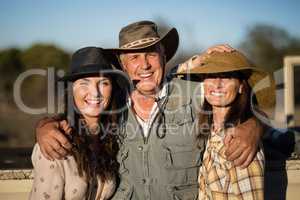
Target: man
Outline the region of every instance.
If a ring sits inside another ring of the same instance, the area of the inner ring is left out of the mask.
[[[200,103],[194,95],[194,91],[200,91],[194,83],[175,78],[169,81],[165,81],[166,64],[176,52],[179,42],[178,33],[174,28],[163,37],[159,37],[156,24],[149,21],[140,21],[124,27],[119,34],[119,48],[109,50],[117,54],[123,70],[127,73],[134,85],[133,91],[128,96],[128,108],[124,113],[120,126],[121,134],[124,135],[118,159],[120,164],[120,184],[113,199],[130,199],[134,200],[141,199],[165,200],[170,199],[196,199],[198,190],[197,175],[205,145],[204,139],[198,149],[193,143],[197,133],[197,122],[196,117]],[[260,135],[256,133],[261,129],[253,119],[237,128],[234,135],[227,141],[231,144],[227,151],[228,159],[233,160],[237,165],[246,166],[253,158]],[[58,129],[66,127],[66,122],[45,122],[39,124],[37,128],[37,139],[45,156],[49,158],[60,158],[66,154],[71,145]],[[215,51],[232,51],[231,47],[219,46],[211,49]]]

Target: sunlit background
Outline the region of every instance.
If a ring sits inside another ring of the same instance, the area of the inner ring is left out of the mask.
[[[93,0],[89,1],[69,0],[64,1],[58,0],[46,1],[30,0],[24,1],[17,0],[1,1],[0,26],[0,147],[31,147],[34,143],[34,128],[36,120],[47,114],[41,115],[36,115],[25,113],[16,106],[13,95],[13,86],[19,75],[29,69],[46,69],[50,67],[67,70],[70,56],[76,49],[87,46],[118,47],[118,33],[121,27],[133,22],[141,20],[153,20],[159,25],[162,35],[171,27],[176,27],[180,36],[180,46],[175,57],[168,65],[175,65],[213,45],[226,43],[242,51],[259,66],[271,72],[277,72],[277,80],[279,84],[283,81],[282,77],[283,58],[287,55],[300,55],[300,1],[295,0],[261,1],[257,0],[247,1],[238,0],[224,1],[195,0],[177,1],[153,1],[131,0],[125,1],[105,1]],[[26,79],[22,87],[22,98],[25,104],[34,108],[42,107],[47,105],[47,85],[45,76],[33,76]],[[277,105],[283,105],[281,97]],[[300,96],[298,89],[296,96]]]

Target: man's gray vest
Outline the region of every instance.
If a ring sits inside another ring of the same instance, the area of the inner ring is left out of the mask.
[[[120,148],[118,159],[120,163],[120,184],[112,200],[126,199],[137,200],[190,200],[197,199],[198,193],[198,170],[202,160],[202,156],[204,149],[204,141],[202,141],[201,149],[197,148],[195,138],[197,126],[196,110],[199,111],[200,101],[196,101],[200,96],[196,96],[196,91],[200,92],[199,82],[195,83],[178,79],[173,79],[169,84],[169,93],[161,106],[165,117],[164,121],[166,126],[162,125],[162,121],[159,116],[155,119],[150,131],[147,139],[143,137],[142,129],[136,119],[134,114],[130,108],[125,114],[126,118],[123,125],[125,137],[123,143]],[[166,132],[164,132],[163,128],[166,128]]]

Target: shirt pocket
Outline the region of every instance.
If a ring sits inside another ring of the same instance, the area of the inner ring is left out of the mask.
[[[198,200],[198,189],[199,191],[198,185],[194,185],[196,184],[192,185],[178,187],[175,187],[173,191],[172,198],[170,199],[177,200]]]
[[[186,103],[179,105],[173,105],[165,108],[166,122],[169,123],[175,123],[179,125],[182,125],[186,123],[193,122],[193,118],[194,118],[192,110],[191,102],[186,102]]]
[[[187,185],[193,185],[197,184],[198,170],[201,163],[201,155],[198,149],[191,144],[189,145],[173,145],[163,146],[165,159],[164,162],[165,173],[167,174],[167,182],[169,186],[174,187],[179,187]]]
[[[165,140],[166,143],[175,145],[180,144],[186,144],[193,143],[196,137],[196,129],[194,121],[194,117],[192,113],[192,109],[190,104],[184,104],[186,105],[182,105],[174,111],[171,111],[166,109],[165,113],[166,119],[166,124],[167,132]]]
[[[166,157],[165,168],[168,169],[184,169],[196,167],[201,165],[200,153],[198,155],[198,151],[194,144],[189,144],[191,145],[172,145],[164,146],[164,148],[166,152]]]

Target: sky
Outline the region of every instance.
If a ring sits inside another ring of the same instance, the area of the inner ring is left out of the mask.
[[[247,32],[253,25],[260,23],[272,25],[285,29],[292,35],[296,37],[300,37],[300,0],[253,0],[249,1],[235,0],[167,0],[161,1],[126,0],[128,1],[106,0],[47,0],[8,0],[6,1],[1,1],[0,24],[0,49],[11,47],[27,48],[35,42],[53,43],[66,50],[71,52],[82,47],[88,46],[114,47],[118,46],[118,32],[124,26],[130,23],[141,20],[151,20],[166,23],[168,26],[177,28],[180,38],[180,50],[193,49],[202,49],[216,44],[227,43],[235,47],[244,39]]]

